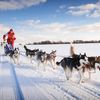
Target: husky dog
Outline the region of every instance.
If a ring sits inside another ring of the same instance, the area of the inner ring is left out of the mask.
[[[44,64],[46,56],[46,52],[44,52],[40,50],[41,51],[36,52],[36,55],[34,57],[35,59],[38,63],[38,68],[41,62],[42,63]]]
[[[54,67],[55,65],[56,51],[56,50],[53,51],[52,49],[52,52],[50,54],[46,53],[45,64],[46,62],[46,65],[48,60],[51,64],[54,70],[56,68]]]
[[[79,83],[80,83],[83,77],[81,73],[83,70],[82,71],[83,66],[84,66],[89,63],[88,60],[87,56],[85,54],[83,55],[79,54],[81,55],[76,55],[76,57],[74,58],[69,58],[71,57],[65,58],[63,58],[60,62],[56,62],[57,65],[60,65],[60,63],[63,69],[64,69],[67,80],[69,80],[70,76],[71,77],[73,70],[74,69],[75,69],[79,72],[80,78]]]
[[[11,51],[9,55],[10,56],[10,60],[11,59],[15,62],[13,63],[19,64],[19,57],[20,55],[19,48],[15,48],[15,49]]]
[[[32,57],[34,57],[37,51],[38,53],[39,49],[32,49],[34,50],[28,49],[24,44],[24,48],[26,52],[26,56],[29,56],[30,57],[30,61],[32,64]]]
[[[24,44],[24,48],[26,51],[26,56],[30,56],[31,57],[35,55],[35,52],[39,51],[39,49],[32,49],[34,50],[28,49]]]
[[[91,71],[93,68],[94,72],[96,72],[96,68],[100,69],[100,56],[94,57],[96,56],[90,56],[92,57],[88,57],[88,60],[90,64],[86,66],[88,67],[86,68],[89,68]],[[95,65],[98,64],[98,66]]]

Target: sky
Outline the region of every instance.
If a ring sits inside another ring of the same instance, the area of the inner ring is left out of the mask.
[[[16,38],[16,42],[21,43],[38,42],[47,40],[54,41],[64,41],[83,40],[100,40],[100,0],[0,0],[0,41],[2,41],[2,37],[4,33],[5,35],[10,29],[11,28],[14,30]]]

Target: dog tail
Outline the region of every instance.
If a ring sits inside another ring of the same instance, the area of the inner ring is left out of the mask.
[[[24,49],[27,50],[29,49],[25,46],[27,45],[24,45]]]
[[[63,59],[59,62],[56,62],[56,66],[57,64],[58,66],[62,63]]]
[[[60,65],[62,63],[60,62],[56,62],[57,65]]]
[[[24,45],[24,48],[26,48],[26,45]]]
[[[63,62],[65,62],[66,58],[63,58],[60,62],[56,62],[56,66],[57,64],[58,66]]]
[[[73,45],[71,43],[70,50],[70,56],[76,55],[75,54],[75,50]]]

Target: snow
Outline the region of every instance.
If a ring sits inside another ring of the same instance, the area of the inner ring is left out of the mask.
[[[91,80],[87,80],[83,83],[79,84],[77,84],[78,78],[79,80],[78,74],[77,72],[73,73],[73,75],[70,81],[67,81],[65,75],[65,74],[61,66],[56,66],[56,69],[54,70],[49,63],[46,66],[46,71],[44,71],[44,68],[42,63],[38,68],[37,63],[38,62],[32,61],[34,62],[30,63],[30,59],[25,56],[25,51],[22,45],[16,45],[16,47],[19,47],[20,51],[20,64],[18,65],[13,63],[8,56],[3,56],[3,47],[0,47],[0,100],[100,100],[100,80],[99,75],[100,77],[100,71],[96,70],[96,73],[92,73]],[[57,50],[57,56],[56,61],[60,61],[63,57],[65,57],[69,56],[69,46],[71,45],[65,44],[63,45],[28,45],[28,48],[33,49],[37,48],[47,52],[50,53],[52,49],[53,50]],[[87,54],[87,56],[96,56],[100,55],[100,44],[96,43],[98,44],[74,44],[75,50],[75,51],[77,54],[86,52]]]

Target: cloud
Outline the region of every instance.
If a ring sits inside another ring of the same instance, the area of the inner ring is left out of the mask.
[[[100,17],[100,2],[99,0],[96,4],[92,4],[91,2],[91,4],[87,4],[79,6],[72,6],[68,8],[68,12],[66,13],[69,13],[75,16],[80,16],[84,15],[88,17]]]
[[[65,11],[65,10],[67,6],[65,5],[60,5],[56,11],[58,13]]]
[[[5,34],[9,31],[10,27],[6,26],[7,25],[0,24],[0,41],[2,41],[3,34]]]
[[[48,0],[0,0],[0,10],[12,10],[21,9],[27,7],[34,6],[32,5],[37,5],[41,3],[44,3]]]
[[[28,28],[29,30],[29,28],[35,30],[37,30],[37,32],[52,33],[50,34],[57,33],[58,32],[59,34],[60,30],[64,30],[66,26],[66,24],[62,23],[63,24],[59,23],[52,23],[46,24],[48,23],[43,23],[39,20],[27,20],[23,22],[19,22],[21,26],[22,25],[24,28]]]
[[[100,32],[99,28],[100,30],[100,23],[95,23],[93,24],[81,25],[77,26],[73,25],[75,26],[69,28],[70,32],[83,32],[81,33],[85,32],[83,33],[87,32],[91,33],[92,32]]]
[[[10,28],[11,27],[1,24],[0,25],[0,34],[5,34]]]
[[[80,39],[85,40],[93,40],[91,39],[95,40],[98,39],[99,41],[100,37],[100,22],[96,23],[87,24],[81,25],[72,24],[68,23],[60,23],[58,22],[54,23],[56,22],[50,23],[44,23],[39,20],[35,20],[29,19],[31,20],[26,20],[21,22],[17,22],[17,26],[20,26],[14,29],[14,31],[16,35],[16,42],[22,43],[26,42],[25,43],[37,41],[49,40],[54,41],[61,41],[59,40],[65,41],[80,40]],[[2,30],[0,31],[0,35],[2,36],[0,36],[1,38],[4,33],[6,33],[9,29],[10,28],[4,25],[0,25],[0,27]]]
[[[24,36],[27,37],[27,40],[29,36],[30,40],[34,41],[49,40],[59,41],[60,40],[66,41],[80,39],[96,39],[100,38],[99,36],[100,30],[100,23],[94,23],[82,25],[77,25],[70,23],[72,24],[66,23],[68,24],[64,23],[58,23],[60,22],[56,23],[58,22],[54,23],[55,22],[51,23],[43,23],[39,20],[27,20],[23,22],[20,22],[19,28],[21,25],[21,29],[19,29],[15,32],[17,33],[21,33],[26,35]],[[33,40],[32,38],[33,36]]]
[[[90,17],[94,17],[95,18],[100,17],[100,9],[96,10],[90,15]]]

